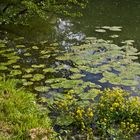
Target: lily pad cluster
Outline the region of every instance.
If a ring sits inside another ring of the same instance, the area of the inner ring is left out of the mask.
[[[93,37],[88,37],[85,42],[85,43],[78,46],[73,46],[67,51],[62,50],[55,46],[51,45],[50,48],[45,46],[32,46],[28,48],[24,45],[15,45],[15,47],[10,47],[5,43],[0,44],[1,49],[0,54],[1,59],[0,64],[0,71],[11,76],[22,80],[24,86],[30,87],[30,89],[33,89],[39,93],[67,92],[72,89],[83,98],[83,94],[86,98],[85,93],[89,94],[91,98],[92,91],[102,88],[108,87],[108,85],[114,86],[125,87],[129,87],[134,90],[139,83],[138,78],[140,74],[140,64],[135,61],[139,54],[136,48],[133,47],[133,40],[129,40],[123,41],[121,46],[116,45],[107,41]],[[113,27],[110,29],[115,29],[118,27]],[[103,29],[108,29],[110,28],[104,27]],[[23,55],[28,53],[31,55]],[[120,27],[117,29],[121,29]],[[92,96],[95,97],[95,95]]]
[[[134,87],[140,83],[134,79],[140,75],[140,64],[134,61],[136,60],[139,54],[137,51],[138,50],[131,45],[133,44],[128,44],[127,42],[121,46],[118,46],[114,44],[108,42],[104,40],[92,38],[87,39],[87,44],[83,44],[79,46],[75,46],[71,47],[71,53],[66,53],[62,56],[58,56],[56,60],[63,61],[72,61],[75,66],[77,67],[77,69],[81,71],[81,75],[78,73],[70,76],[70,78],[79,78],[83,77],[84,74],[85,76],[85,80],[87,76],[87,72],[90,76],[93,76],[89,78],[92,79],[92,82],[97,83],[95,76],[96,75],[100,74],[100,76],[98,80],[98,84],[102,86],[102,83],[111,83],[112,85],[116,85],[121,86],[119,85]]]

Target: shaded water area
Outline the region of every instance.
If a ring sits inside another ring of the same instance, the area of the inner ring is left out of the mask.
[[[119,35],[118,39],[118,42],[123,41],[121,40],[131,39],[135,40],[136,44],[135,44],[138,49],[140,50],[140,26],[140,1],[138,0],[132,0],[134,1],[128,0],[114,0],[116,1],[111,0],[97,1],[99,0],[94,0],[92,1],[91,1],[87,9],[85,10],[84,15],[83,17],[79,19],[77,26],[75,26],[75,30],[79,30],[84,33],[88,36],[96,36],[100,38],[104,37],[105,38],[109,38],[109,35],[113,34],[111,32],[101,33],[103,34],[95,32],[95,28],[97,27],[108,26],[122,26],[123,30],[119,33],[115,33]]]
[[[59,17],[51,15],[48,21],[45,22],[38,18],[34,18],[30,20],[30,25],[28,26],[7,25],[1,27],[2,33],[1,34],[1,38],[5,38],[5,34],[10,38],[15,40],[12,42],[5,41],[6,46],[2,47],[0,56],[1,68],[2,73],[6,73],[11,77],[22,79],[23,85],[38,92],[46,93],[45,96],[50,97],[53,92],[67,92],[67,90],[77,86],[76,91],[80,93],[86,92],[92,90],[92,88],[99,88],[112,87],[116,85],[125,89],[131,90],[129,89],[139,90],[139,83],[140,79],[138,75],[140,74],[139,69],[140,68],[138,63],[132,63],[131,60],[135,61],[137,53],[133,46],[140,50],[140,0],[115,0],[117,1],[109,0],[102,1],[96,0],[90,0],[88,7],[83,12],[83,16],[79,18],[78,17],[74,18]],[[120,50],[115,44],[123,47]],[[93,37],[87,39],[85,37]],[[7,32],[3,33],[3,30]],[[82,45],[79,48],[78,45]],[[121,63],[115,63],[119,61]],[[71,47],[75,45],[76,47]],[[105,40],[98,40],[103,39]]]

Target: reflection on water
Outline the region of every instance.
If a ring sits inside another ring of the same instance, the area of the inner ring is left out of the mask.
[[[4,27],[0,27],[0,29],[6,29],[11,35],[15,34],[18,36],[23,36],[27,39],[25,40],[34,41],[43,41],[48,40],[48,39],[53,41],[57,39],[61,43],[59,44],[66,47],[64,48],[66,48],[74,44],[74,42],[83,40],[86,34],[86,36],[93,36],[109,40],[113,38],[117,43],[122,41],[125,40],[132,39],[136,41],[135,45],[140,51],[140,1],[138,0],[106,0],[102,1],[96,0],[88,0],[90,1],[87,8],[83,11],[83,17],[72,19],[64,18],[66,17],[61,18],[54,16],[51,15],[48,21],[43,21],[37,17],[33,19],[31,19],[29,27],[17,26],[19,27],[15,26],[12,25]],[[114,34],[113,35],[111,31],[109,31],[102,33],[96,32],[97,28],[104,26],[120,26],[123,28],[122,32],[118,32]]]
[[[70,20],[62,20],[60,17],[57,22],[56,30],[57,38],[59,41],[60,47],[61,45],[64,49],[65,47],[65,50],[69,49],[70,46],[77,44],[80,42],[82,42],[83,39],[84,41],[85,35],[85,34],[81,32],[76,32],[75,34],[72,30],[73,25],[74,26]]]
[[[116,33],[120,36],[119,37],[117,40],[117,42],[121,42],[123,40],[131,39],[135,40],[136,44],[135,42],[136,47],[140,50],[140,1],[138,0],[113,0],[106,0],[102,1],[96,0],[90,0],[90,2],[87,9],[84,12],[84,16],[78,19],[75,19],[75,30],[79,32],[80,31],[86,34],[86,36],[95,36],[99,38],[101,38],[108,39],[111,33],[112,32],[101,33],[95,32],[96,27],[107,26],[122,26],[123,28],[122,32],[120,33]]]

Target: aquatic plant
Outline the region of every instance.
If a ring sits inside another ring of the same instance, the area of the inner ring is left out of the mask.
[[[94,99],[94,102],[89,101],[88,103],[84,102],[84,100],[80,100],[72,90],[63,96],[59,96],[54,103],[53,108],[56,112],[57,113],[57,117],[55,123],[55,125],[59,125],[62,130],[59,132],[68,132],[63,135],[62,133],[62,137],[69,137],[69,140],[72,136],[77,137],[77,135],[79,135],[84,138],[87,139],[87,138],[92,140],[96,138],[102,139],[114,139],[118,140],[122,139],[127,140],[132,138],[137,135],[140,129],[140,97],[138,96],[128,96],[131,95],[127,92],[117,88],[118,89],[112,89],[114,90],[107,89],[103,91],[98,91],[98,94],[95,93],[97,95],[99,96],[99,99],[97,100]],[[93,94],[94,94],[94,90],[92,93]]]
[[[140,97],[138,96],[132,96],[130,97],[128,93],[120,89],[118,89],[112,90],[108,89],[101,93],[99,100],[95,106],[95,111],[96,117],[95,122],[96,120],[96,128],[98,132],[103,138],[108,137],[111,139],[115,138],[116,139],[129,139],[135,135],[139,130],[140,126]]]
[[[107,138],[126,139],[133,137],[138,132],[140,118],[139,117],[139,94],[136,90],[136,87],[139,83],[138,79],[140,74],[140,64],[135,61],[138,55],[137,49],[133,47],[133,41],[131,40],[124,41],[121,46],[119,46],[104,40],[88,37],[84,43],[78,46],[73,46],[67,51],[62,51],[52,46],[47,49],[41,46],[36,52],[32,47],[25,51],[31,53],[31,57],[26,56],[17,53],[17,48],[13,49],[7,52],[8,44],[2,43],[7,47],[2,47],[4,51],[0,54],[1,58],[1,62],[0,78],[4,73],[7,77],[12,76],[20,79],[23,85],[29,89],[37,93],[39,98],[37,102],[47,105],[50,111],[50,116],[53,121],[54,129],[57,125],[60,129],[59,133],[63,139],[64,134],[68,137],[80,137],[84,139],[88,138],[93,139],[97,137]],[[130,87],[130,93],[119,89],[100,91],[109,83],[112,89],[114,87]],[[34,132],[38,133],[42,130],[43,134],[47,132],[43,129],[38,128],[30,132]],[[136,97],[130,97],[132,91],[135,91],[137,95]],[[15,64],[12,67],[11,64]],[[32,48],[34,50],[33,54]]]

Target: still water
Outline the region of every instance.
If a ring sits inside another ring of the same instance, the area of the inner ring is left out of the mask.
[[[86,63],[84,62],[91,64],[87,61],[91,61],[94,53],[99,53],[93,50],[89,52],[88,50],[84,52],[85,59],[83,62],[79,62],[81,58],[80,54],[77,55],[79,61],[75,62],[74,60],[70,61],[62,60],[61,56],[58,60],[56,56],[68,54],[70,48],[74,45],[78,45],[88,37],[95,37],[99,39],[112,40],[116,43],[120,45],[122,41],[129,40],[134,40],[134,46],[140,51],[140,0],[106,0],[102,1],[96,0],[90,0],[90,1],[86,9],[83,10],[83,16],[74,18],[59,17],[53,16],[55,15],[50,16],[49,22],[36,18],[31,19],[29,26],[23,26],[7,25],[0,28],[3,31],[7,31],[7,35],[11,38],[20,37],[24,37],[24,41],[16,43],[19,44],[24,44],[25,46],[20,45],[15,47],[15,44],[11,44],[8,46],[12,47],[14,46],[14,51],[21,57],[14,66],[8,66],[8,68],[12,67],[13,71],[9,73],[25,80],[25,85],[31,84],[32,85],[37,86],[47,85],[49,81],[45,81],[46,79],[57,78],[67,78],[64,82],[70,83],[68,78],[71,74],[71,67],[74,72],[73,67],[75,68],[74,63],[80,63],[82,68],[82,63]],[[75,75],[82,77],[84,73],[85,78],[81,79],[85,82],[89,81],[97,84],[101,84],[97,82],[103,77],[102,74],[106,71],[102,71],[102,67],[100,73],[93,75],[82,70],[80,71],[80,75]],[[3,60],[7,61],[6,57],[14,58],[13,54],[6,54],[0,58],[2,63],[2,59]],[[117,31],[103,29],[103,27],[117,27]],[[106,82],[105,85],[100,85],[104,87],[109,87],[113,86]],[[104,53],[104,50],[107,50],[105,45],[103,50],[99,50],[99,52]],[[22,72],[14,69],[18,67],[21,67]],[[35,47],[40,43],[46,46]],[[128,77],[124,74],[122,75],[125,80]],[[106,69],[106,62],[104,62],[99,66],[103,66],[105,64]],[[116,70],[115,72],[114,71],[115,76],[119,75]],[[6,62],[12,64],[14,60]],[[25,78],[30,78],[30,80],[26,82]],[[33,67],[33,72],[28,68]],[[134,76],[130,71],[129,75]],[[7,67],[2,67],[2,69],[6,69]],[[138,77],[134,77],[139,81]],[[136,72],[133,73],[139,72],[139,68]],[[22,76],[16,76],[20,74]],[[121,65],[121,67],[126,65]],[[76,70],[80,69],[78,67]],[[61,79],[62,81],[65,79]],[[125,72],[125,66],[124,70]]]
[[[123,40],[130,39],[131,39],[135,40],[136,44],[135,44],[138,49],[140,50],[140,1],[138,0],[115,0],[106,0],[102,1],[96,0],[91,0],[90,3],[84,13],[84,16],[79,19],[77,19],[78,24],[75,25],[75,30],[83,32],[87,36],[96,36],[99,38],[103,38],[101,37],[108,38],[110,34],[110,32],[102,33],[97,33],[95,32],[95,28],[99,26],[122,26],[122,32],[116,34],[120,35],[119,36],[118,40],[119,42]]]
[[[83,16],[79,18],[72,19],[63,17],[64,18],[59,18],[55,16],[50,16],[49,22],[50,21],[52,23],[44,22],[37,18],[32,19],[30,23],[32,26],[27,27],[21,26],[17,28],[17,27],[11,25],[5,28],[12,34],[11,35],[23,36],[28,40],[33,40],[40,41],[49,39],[54,40],[59,37],[59,40],[64,40],[68,37],[71,39],[76,39],[81,40],[86,36],[94,36],[99,38],[110,39],[112,39],[108,36],[112,35],[112,32],[99,33],[95,32],[96,27],[109,26],[119,26],[123,27],[121,32],[113,33],[119,35],[119,37],[115,39],[115,41],[120,42],[128,39],[135,40],[136,44],[135,42],[136,47],[140,50],[140,1],[138,0],[106,0],[102,1],[96,0],[90,0],[88,5],[87,7],[83,12]]]

